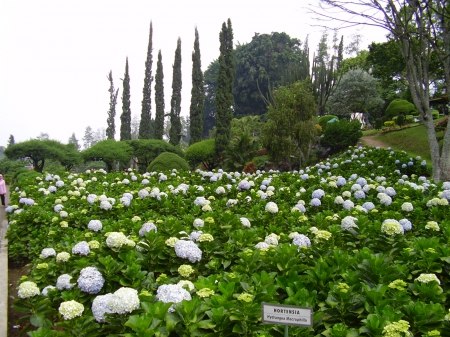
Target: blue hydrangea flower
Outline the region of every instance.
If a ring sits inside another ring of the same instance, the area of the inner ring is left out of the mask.
[[[312,244],[311,243],[310,239],[306,236],[302,234],[298,234],[300,235],[296,235],[293,239],[293,244],[299,247],[308,247]]]
[[[79,287],[81,291],[91,294],[97,294],[102,288],[105,281],[101,273],[94,267],[85,267],[80,272],[80,276],[77,281]]]
[[[87,255],[90,253],[90,249],[89,245],[86,241],[82,241],[78,243],[72,248],[72,254]]]

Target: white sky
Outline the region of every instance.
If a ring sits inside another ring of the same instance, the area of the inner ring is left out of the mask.
[[[219,56],[219,35],[222,23],[231,18],[235,44],[250,42],[255,33],[286,32],[292,38],[298,38],[303,42],[309,33],[310,55],[315,51],[323,29],[311,26],[314,22],[306,8],[308,0],[278,0],[274,2],[265,0],[228,0],[223,8],[221,2],[200,0],[121,0],[70,1],[52,0],[24,0],[0,1],[0,145],[6,146],[10,133],[14,136],[16,143],[37,137],[41,132],[48,133],[50,138],[66,143],[73,132],[81,145],[85,130],[88,125],[95,131],[99,128],[106,128],[107,113],[109,106],[109,85],[107,74],[112,70],[115,87],[120,88],[116,112],[116,139],[119,139],[122,87],[120,79],[124,76],[126,56],[129,60],[132,116],[140,116],[150,21],[153,21],[153,58],[152,75],[155,76],[158,50],[161,49],[164,69],[165,110],[170,111],[172,67],[178,36],[182,43],[182,115],[187,116],[189,112],[191,84],[192,55],[195,26],[199,30],[202,70],[206,70],[209,64]],[[358,33],[363,35],[363,50],[371,41],[384,42],[385,31],[379,29],[358,27]],[[351,41],[345,37],[354,34],[357,30],[340,31],[344,36],[344,45]],[[152,118],[154,113],[154,80],[152,86]]]

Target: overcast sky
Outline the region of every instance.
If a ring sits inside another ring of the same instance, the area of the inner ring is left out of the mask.
[[[170,110],[172,67],[178,36],[182,43],[182,115],[187,116],[189,112],[191,84],[192,55],[195,26],[199,30],[202,70],[206,70],[209,64],[219,56],[219,35],[223,21],[231,18],[235,44],[249,43],[255,33],[285,32],[303,42],[309,33],[310,54],[316,50],[323,28],[310,26],[315,23],[308,12],[306,0],[279,0],[275,1],[229,0],[225,2],[198,0],[135,0],[131,1],[105,0],[86,1],[36,0],[0,1],[0,146],[6,146],[9,136],[13,134],[16,143],[37,137],[41,132],[48,133],[50,138],[66,143],[73,132],[81,145],[85,130],[88,125],[95,131],[100,128],[106,128],[107,113],[109,106],[109,85],[107,74],[112,70],[115,87],[120,88],[116,112],[116,139],[119,139],[122,89],[121,80],[124,76],[126,56],[129,60],[132,116],[140,116],[150,20],[153,24],[153,77],[156,71],[157,54],[161,49],[163,61],[166,111]],[[369,28],[358,27],[358,33],[363,35],[363,50],[371,41],[384,42],[385,31]],[[340,32],[344,37],[345,45],[350,41],[348,37],[357,31],[349,29]],[[152,115],[154,118],[154,81],[152,87]]]

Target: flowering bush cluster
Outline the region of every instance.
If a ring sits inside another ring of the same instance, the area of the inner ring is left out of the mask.
[[[312,328],[290,327],[291,335],[358,336],[413,336],[450,335],[449,309],[450,273],[450,182],[435,183],[427,178],[427,169],[422,160],[389,150],[355,147],[315,165],[294,172],[258,171],[251,173],[216,171],[138,173],[132,170],[107,174],[102,171],[60,175],[47,174],[33,181],[20,181],[12,190],[10,206],[6,208],[9,222],[9,258],[31,260],[31,271],[21,279],[14,308],[30,314],[30,328],[35,336],[50,336],[61,333],[98,336],[119,335],[207,335],[282,336],[283,327],[261,323],[261,302],[311,307],[314,311]]]

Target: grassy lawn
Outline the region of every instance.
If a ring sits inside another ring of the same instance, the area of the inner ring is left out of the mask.
[[[431,158],[429,148],[426,131],[425,127],[421,124],[412,124],[401,128],[403,129],[398,128],[392,131],[388,131],[368,130],[363,132],[363,135],[369,135],[389,146],[396,151],[405,151],[414,157],[420,156],[429,163],[431,162]],[[441,131],[438,135],[439,136],[443,135]],[[440,120],[439,118],[436,122]]]

